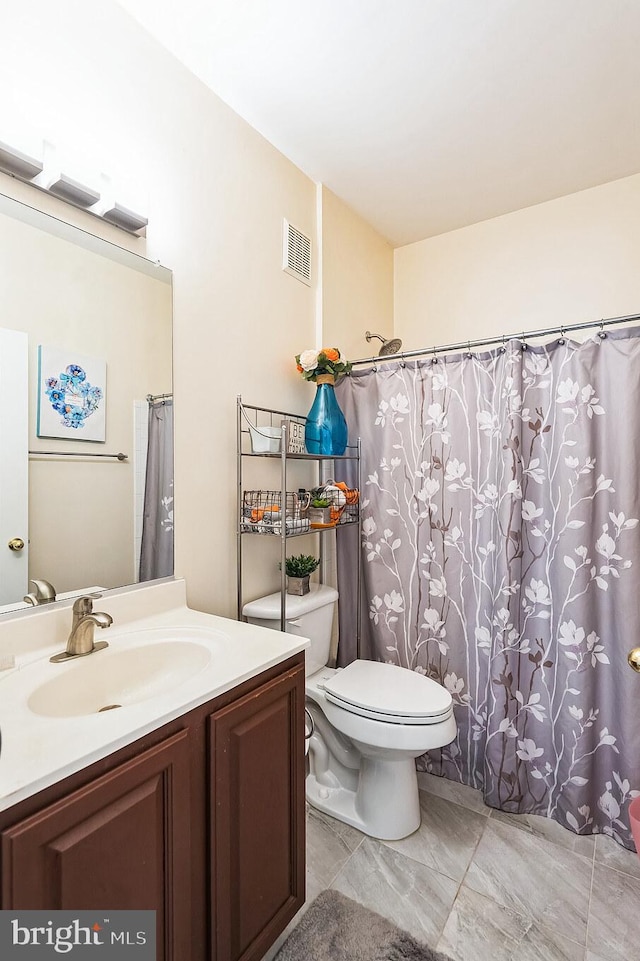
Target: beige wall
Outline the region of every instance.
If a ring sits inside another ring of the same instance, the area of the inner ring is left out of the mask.
[[[0,87],[28,119],[59,140],[83,140],[112,175],[126,170],[146,183],[149,199],[148,240],[133,240],[19,184],[14,193],[56,211],[61,216],[160,261],[174,271],[174,335],[176,435],[176,573],[187,578],[189,603],[198,608],[228,615],[235,613],[235,499],[236,495],[235,400],[239,392],[248,401],[282,409],[305,410],[310,404],[309,389],[296,374],[293,355],[315,341],[315,287],[307,287],[281,270],[282,217],[316,238],[316,185],[219,100],[110,0],[64,0],[54,5],[44,0],[5,9],[0,40]],[[277,551],[261,542],[251,553],[249,578],[254,590],[276,584]]]
[[[235,591],[235,397],[240,392],[247,401],[304,412],[311,405],[310,389],[294,371],[293,354],[319,341],[335,341],[349,358],[368,353],[364,330],[403,337],[405,348],[635,311],[639,298],[640,177],[629,178],[399,249],[394,253],[395,287],[393,332],[389,246],[326,189],[317,203],[316,185],[211,93],[110,0],[35,1],[5,9],[0,40],[0,81],[4,102],[52,140],[86,147],[116,179],[125,172],[146,185],[150,221],[147,240],[133,239],[25,186],[9,180],[5,191],[159,261],[174,270],[176,441],[176,573],[187,577],[189,600],[195,607],[233,615]],[[314,249],[324,260],[321,286],[307,287],[281,271],[282,217],[314,237]],[[264,540],[249,551],[250,594],[277,583],[277,551]]]
[[[454,342],[638,312],[640,301],[640,175],[635,175],[407,246],[395,250],[395,331],[409,349]]]
[[[323,343],[327,346],[338,346],[344,357],[351,360],[377,353],[381,343],[376,339],[367,344],[364,334],[368,330],[390,338],[393,333],[393,250],[390,244],[327,188],[322,187],[322,293]]]

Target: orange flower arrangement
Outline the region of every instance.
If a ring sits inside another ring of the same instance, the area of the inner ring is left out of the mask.
[[[333,347],[316,350],[308,349],[295,357],[298,372],[302,374],[303,378],[308,381],[316,381],[318,375],[323,375],[327,374],[336,376],[347,373],[351,370],[352,366],[350,362],[341,360],[340,349]]]

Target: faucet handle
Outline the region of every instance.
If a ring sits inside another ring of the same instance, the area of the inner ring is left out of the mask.
[[[74,601],[72,610],[75,620],[93,612],[93,599],[102,596],[99,594],[94,594],[90,595],[83,595],[79,597]]]

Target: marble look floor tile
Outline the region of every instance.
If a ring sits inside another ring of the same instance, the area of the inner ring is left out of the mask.
[[[520,915],[473,891],[463,883],[436,948],[449,955],[452,961],[583,961],[585,953],[584,946],[569,940],[534,923],[531,919]]]
[[[464,876],[485,827],[490,822],[486,817],[443,798],[420,791],[420,801],[422,820],[420,828],[410,836],[401,840],[384,842],[388,846],[406,856],[420,862],[457,881],[461,881]]]
[[[610,869],[596,862],[594,872],[590,910],[587,948],[592,954],[601,956],[608,961],[633,961],[640,956],[640,880]]]
[[[492,810],[484,804],[482,792],[459,782],[452,781],[446,778],[423,772],[419,772],[417,776],[420,790],[454,802],[459,805],[488,817]]]
[[[419,939],[433,946],[439,938],[457,893],[458,883],[430,869],[423,864],[405,857],[379,842],[366,838],[347,862],[331,886],[342,893],[384,916]]]
[[[305,906],[296,915],[285,929],[279,936],[274,943],[262,957],[262,961],[272,961],[288,937],[292,932],[296,926],[310,902],[305,902]]]
[[[546,928],[560,931],[571,940],[584,944],[586,940],[587,920],[590,887],[593,867],[589,859],[505,823],[489,819],[465,879],[466,886],[519,914],[541,924]]]
[[[307,813],[307,838],[306,843],[307,863],[314,882],[322,889],[328,886],[347,860],[366,836],[352,827],[309,806]]]
[[[583,836],[575,834],[551,818],[530,814],[512,814],[492,809],[491,818],[495,821],[502,821],[536,836],[560,845],[566,849],[580,854],[588,858],[593,858],[596,843],[594,835]]]
[[[272,961],[280,948],[294,929],[315,899],[325,888],[323,885],[319,886],[309,876],[309,872],[307,872],[306,885],[306,898],[304,904],[277,939],[271,947],[262,958],[262,961]]]
[[[596,836],[595,861],[607,867],[640,879],[640,856],[624,848],[611,838],[605,835],[601,834]]]
[[[306,878],[306,895],[305,906],[308,906],[327,886],[321,878],[315,872],[313,865],[307,867]]]

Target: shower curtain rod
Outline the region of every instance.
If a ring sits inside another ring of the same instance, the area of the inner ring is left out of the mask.
[[[508,340],[519,339],[526,348],[526,339],[558,334],[562,336],[573,331],[592,328],[600,328],[604,335],[604,327],[622,323],[631,323],[640,320],[640,314],[633,314],[624,316],[537,330],[498,336],[477,340],[471,340],[453,344],[400,352],[383,356],[376,356],[354,360],[352,366],[371,364],[375,366],[380,363],[428,355],[435,355],[446,352],[470,350],[477,347],[500,344],[504,345]]]
[[[155,395],[149,394],[146,395],[146,399],[149,404],[157,400],[164,399],[173,398],[173,392],[169,393],[164,393]]]

